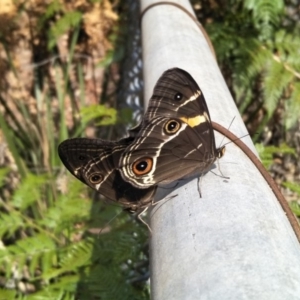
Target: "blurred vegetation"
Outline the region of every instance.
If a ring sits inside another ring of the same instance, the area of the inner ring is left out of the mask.
[[[57,153],[57,145],[66,138],[82,136],[95,137],[98,126],[102,137],[116,138],[113,124],[128,123],[130,119],[129,113],[115,110],[119,76],[119,64],[124,54],[123,44],[126,34],[126,26],[122,17],[126,13],[125,2],[101,1],[18,1],[0,0],[0,116],[0,299],[149,299],[147,230],[115,205],[106,205],[104,201],[91,201],[91,191],[70,176],[59,160]],[[258,132],[259,148],[265,163],[285,191],[292,194],[291,200],[298,200],[300,195],[299,184],[299,113],[300,109],[299,60],[300,39],[299,30],[299,7],[292,1],[267,0],[227,1],[213,1],[205,0],[200,3],[193,0],[195,10],[200,20],[207,30],[214,44],[221,69],[249,129],[251,134]],[[291,204],[295,213],[300,216],[299,202],[295,201]]]
[[[54,1],[0,2],[0,20],[6,26],[0,26],[1,73],[0,86],[0,233],[0,299],[106,299],[149,299],[149,288],[146,284],[148,268],[147,230],[115,205],[108,205],[103,201],[91,201],[93,195],[85,186],[70,175],[60,161],[57,152],[58,143],[68,138],[81,136],[96,137],[97,127],[101,128],[101,135],[109,139],[116,138],[113,124],[128,124],[131,116],[125,111],[117,112],[115,103],[119,74],[118,65],[122,52],[117,44],[120,31],[116,3],[106,1]]]

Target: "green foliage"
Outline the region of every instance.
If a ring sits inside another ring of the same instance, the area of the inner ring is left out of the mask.
[[[249,122],[257,117],[253,114],[257,113],[262,105],[265,112],[265,117],[259,129],[254,131],[259,131],[273,118],[276,111],[283,106],[283,124],[287,130],[295,125],[298,117],[296,112],[300,110],[299,91],[299,66],[300,30],[299,21],[292,18],[293,10],[297,10],[292,3],[286,4],[281,0],[250,0],[244,1],[234,0],[222,7],[222,10],[218,10],[218,5],[222,5],[218,1],[215,10],[210,8],[210,18],[206,27],[215,47],[219,62],[237,102],[242,113],[250,115]]]
[[[300,188],[299,184],[289,182],[285,182],[284,184],[283,182],[283,186],[290,189],[291,191],[296,192],[300,197]]]
[[[290,203],[290,207],[294,214],[299,218],[300,216],[300,204],[296,201],[294,201]]]
[[[255,146],[260,158],[261,158],[263,164],[267,169],[273,164],[274,160],[274,154],[280,153],[281,154],[291,154],[296,155],[295,149],[292,148],[285,144],[281,144],[279,147],[275,146],[265,146],[262,144],[256,144]]]
[[[291,154],[295,156],[296,152],[294,148],[289,147],[285,144],[283,144],[278,147],[272,146],[268,146],[266,147],[261,144],[255,144],[256,148],[262,161],[262,162],[267,169],[274,163],[274,154]],[[288,189],[293,192],[300,197],[300,186],[298,183],[292,182],[284,182],[283,181],[282,186]],[[297,217],[300,217],[300,205],[298,201],[290,201],[289,204],[292,210]]]
[[[298,196],[298,200],[300,197],[300,188],[299,184],[298,184],[291,182],[285,182],[284,181],[283,186],[289,189],[290,191],[295,192]],[[293,201],[289,203],[292,210],[295,215],[299,218],[300,216],[300,205],[299,201]]]
[[[82,16],[80,12],[76,11],[71,12],[65,13],[65,15],[61,18],[52,26],[50,31],[49,34],[49,39],[48,48],[51,49],[56,45],[57,41],[57,39],[67,32],[71,29],[78,26],[81,21]]]
[[[64,34],[77,27],[78,28],[80,24],[82,17],[82,13],[78,11],[71,11],[67,12],[64,7],[60,2],[55,0],[50,3],[46,9],[45,13],[39,21],[40,25],[40,29],[43,25],[44,26],[47,21],[52,19],[53,20],[58,13],[62,16],[54,22],[51,27],[49,32],[48,41],[48,49],[51,50],[57,44],[57,40]]]
[[[105,226],[105,210],[110,210],[109,215],[116,214],[117,206],[111,206],[104,207],[99,203],[94,203],[88,199],[83,186],[79,181],[71,180],[65,181],[68,191],[68,195],[56,192],[51,195],[40,192],[52,185],[51,191],[55,191],[54,183],[48,178],[37,175],[29,174],[14,192],[12,196],[13,201],[8,202],[0,201],[0,208],[2,212],[0,216],[0,239],[5,242],[0,250],[0,270],[8,281],[12,276],[19,285],[27,277],[35,292],[21,299],[58,299],[62,296],[74,299],[76,292],[82,294],[82,299],[90,299],[97,296],[103,299],[147,299],[148,291],[142,286],[134,286],[125,281],[136,275],[135,266],[140,261],[148,262],[146,257],[137,245],[142,245],[145,238],[145,231],[136,223],[129,223],[125,214],[115,224],[115,231],[111,227],[107,233],[101,233],[100,227],[95,234],[89,234],[87,230],[87,223],[101,223]],[[22,291],[7,293],[7,299],[14,299],[15,294],[21,295]],[[99,208],[103,213],[90,215],[90,211],[99,211]],[[49,201],[49,195],[54,200]],[[77,287],[78,281],[80,288]]]
[[[6,175],[9,173],[9,169],[7,168],[0,168],[0,189],[4,184]]]
[[[98,63],[98,66],[105,67],[109,67],[112,63],[116,62],[120,62],[122,59],[124,55],[124,48],[123,46],[119,46],[112,50],[108,51],[104,58]]]
[[[244,8],[250,12],[251,12],[250,16],[255,28],[261,31],[261,37],[270,38],[272,34],[274,27],[278,26],[283,15],[284,11],[284,1],[278,0],[245,0],[244,3]]]
[[[23,162],[20,158],[20,155],[19,155],[17,146],[15,141],[16,139],[15,134],[14,136],[13,132],[6,122],[6,121],[1,112],[0,113],[0,127],[6,139],[6,141],[11,152],[14,158],[18,168],[19,172],[22,177],[25,176],[26,172],[26,168]]]
[[[81,112],[82,120],[84,124],[88,124],[89,122],[94,121],[96,126],[111,125],[115,124],[117,120],[117,113],[115,109],[111,108],[107,108],[106,106],[102,105],[89,105],[91,106],[81,108]]]
[[[64,9],[63,8],[62,4],[57,0],[55,0],[51,2],[46,9],[44,15],[40,20],[40,22],[41,24],[45,22],[47,20],[55,16],[56,12],[57,13]]]
[[[67,132],[65,114],[61,114],[61,123],[57,124],[53,120],[52,108],[44,102],[43,98],[38,98],[40,107],[46,108],[46,118],[36,118],[31,123],[22,139],[11,139],[12,145],[22,145],[16,148],[16,155],[24,165],[31,164],[32,172],[26,171],[18,185],[12,192],[9,198],[0,201],[0,237],[4,246],[0,249],[0,270],[8,283],[13,277],[16,284],[11,292],[5,289],[1,293],[6,295],[7,299],[13,299],[16,295],[25,299],[75,299],[75,295],[81,293],[81,299],[99,298],[104,299],[149,299],[149,291],[143,283],[138,285],[127,283],[131,278],[140,276],[136,270],[136,265],[145,264],[144,273],[147,269],[147,256],[142,247],[146,237],[146,229],[135,222],[130,221],[125,213],[118,217],[113,226],[105,228],[105,233],[100,233],[104,225],[118,213],[119,208],[113,205],[103,206],[102,202],[93,203],[89,198],[85,186],[80,182],[64,174],[68,171],[58,161],[57,154],[58,136],[64,136]],[[85,110],[86,114],[82,123],[78,123],[78,128],[82,128],[91,122],[99,122],[99,117],[104,122],[116,122],[116,111],[102,106],[94,106],[89,110]],[[0,170],[0,187],[5,189],[7,180],[12,171],[6,168]],[[5,138],[17,136],[14,132],[16,126],[7,127]],[[24,119],[31,116],[24,105],[21,111],[24,115]],[[22,152],[25,148],[23,141],[27,141],[27,151],[30,155],[22,156]],[[89,234],[89,226],[96,228],[96,234]],[[30,288],[19,289],[18,286],[24,286],[24,280],[28,283]],[[38,145],[35,140],[47,141],[47,143]],[[44,160],[45,149],[48,154],[49,160]],[[32,130],[36,125],[39,130]],[[64,102],[62,97],[62,108]]]
[[[36,40],[27,42],[32,44],[34,49],[32,57],[43,55],[43,60],[33,72],[34,81],[28,80],[26,87],[30,90],[30,100],[20,98],[21,92],[7,99],[1,93],[0,102],[1,107],[0,114],[1,138],[7,146],[9,154],[5,153],[5,168],[0,168],[0,266],[0,299],[149,299],[149,288],[140,278],[144,276],[148,268],[148,255],[145,243],[148,234],[147,229],[124,212],[115,204],[105,205],[104,201],[91,201],[91,192],[82,183],[70,176],[60,161],[57,152],[58,143],[68,138],[84,136],[86,127],[110,125],[130,119],[130,112],[121,110],[120,115],[106,103],[111,103],[110,99],[103,101],[106,105],[94,105],[80,109],[86,105],[85,67],[75,51],[80,38],[85,35],[82,14],[90,11],[99,12],[99,8],[86,3],[82,12],[76,11],[71,3],[67,5],[60,1],[51,1],[42,17],[38,20],[42,7],[38,11],[26,12],[26,5],[22,8],[34,21],[38,28],[32,25],[32,35]],[[112,42],[104,48],[104,52],[118,41],[118,28],[113,28],[109,33],[105,23],[105,29],[101,28],[110,38],[104,37],[104,43]],[[64,33],[67,37],[67,46],[62,53],[68,53],[68,57],[51,57],[61,51],[56,45],[58,40]],[[106,66],[122,58],[122,47],[108,51],[109,61]],[[17,81],[21,81],[9,51],[10,47],[6,47],[9,65]],[[112,91],[111,85],[107,89],[103,88],[102,100],[106,100]],[[48,62],[47,56],[49,49],[52,53]],[[106,8],[107,15],[114,13]],[[110,222],[117,214],[119,217]],[[94,70],[94,65],[88,70]]]
[[[106,68],[110,66],[112,63],[117,62],[121,62],[125,55],[124,42],[125,41],[120,38],[125,34],[121,31],[123,31],[127,30],[124,28],[114,28],[114,31],[110,34],[109,39],[110,42],[114,45],[113,49],[109,50],[106,54],[104,58],[98,63],[98,66],[106,67]]]

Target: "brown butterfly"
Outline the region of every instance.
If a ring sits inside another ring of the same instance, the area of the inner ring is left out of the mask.
[[[107,141],[99,139],[93,139],[79,138],[66,140],[60,144],[58,150],[60,158],[69,171],[78,179],[109,199],[120,204],[131,211],[139,212],[152,204],[155,192],[158,185],[172,182],[197,172],[202,173],[207,171],[215,161],[223,155],[224,147],[216,148],[214,135],[209,113],[203,94],[197,84],[188,72],[177,68],[173,68],[163,73],[154,88],[153,94],[149,102],[149,106],[140,125],[130,131],[130,137],[115,141]]]

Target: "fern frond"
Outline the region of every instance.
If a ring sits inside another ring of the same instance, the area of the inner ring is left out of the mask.
[[[269,116],[271,116],[277,106],[277,104],[283,94],[284,90],[293,79],[293,73],[287,72],[283,65],[271,59],[269,68],[265,71],[264,89],[265,101]]]
[[[285,113],[286,111],[285,120],[285,124],[287,129],[289,129],[296,124],[296,123],[299,119],[299,114],[294,112],[299,112],[300,110],[300,83],[298,82],[293,85],[292,92],[292,94],[290,100],[285,102]]]
[[[90,218],[90,213],[93,202],[82,195],[78,194],[73,198],[71,194],[70,196],[65,195],[61,195],[57,198],[55,203],[43,214],[43,218],[40,220],[40,224],[47,227],[55,232],[62,232],[60,231],[67,228],[70,226],[74,226],[75,219],[77,223],[85,221]],[[75,184],[78,185],[78,183]]]
[[[80,111],[81,117],[82,117],[82,121],[84,124],[88,124],[89,122],[94,121],[96,126],[108,125],[112,125],[116,123],[117,117],[117,113],[116,109],[112,108],[109,108],[104,105],[94,104],[96,105],[91,105],[87,107],[82,107]]]
[[[284,182],[283,185],[284,187],[288,188],[292,191],[297,193],[300,197],[300,188],[299,184],[292,182]]]
[[[43,290],[36,292],[33,294],[26,295],[21,298],[23,300],[68,300],[75,300],[74,295],[69,295],[71,294],[67,292],[62,290],[56,289],[52,289],[49,287],[45,287]]]
[[[300,217],[300,206],[298,202],[296,201],[294,201],[290,203],[291,210],[292,210],[294,214],[298,217]]]
[[[70,270],[79,267],[81,267],[87,264],[90,260],[92,251],[94,246],[93,241],[93,240],[88,238],[84,240],[77,243],[73,243],[68,246],[67,251],[61,253],[60,258],[60,265],[62,269]]]
[[[299,54],[300,44],[300,35],[299,37],[300,32],[297,28],[293,32],[289,33],[283,30],[276,32],[275,37],[274,48],[276,49],[276,53],[273,55],[273,59],[282,64],[287,71],[292,73],[296,80],[300,80],[300,58]]]
[[[266,47],[262,46],[259,44],[257,44],[257,48],[250,52],[251,60],[250,64],[247,68],[247,77],[249,78],[253,78],[260,74],[265,67],[266,66],[270,65],[272,60],[272,53]]]
[[[284,143],[279,146],[280,147],[274,146],[265,146],[262,144],[255,144],[255,146],[262,161],[262,162],[266,168],[269,168],[273,163],[273,155],[277,153],[285,154],[289,154],[296,155],[296,153],[295,149],[290,147]]]
[[[4,236],[8,237],[12,237],[18,229],[26,227],[25,226],[25,222],[20,213],[13,211],[6,213],[1,213],[0,216],[0,236],[1,240]],[[0,208],[5,203],[0,203]]]
[[[245,9],[252,11],[253,21],[256,28],[260,28],[261,36],[265,38],[269,38],[274,30],[274,27],[277,26],[284,12],[284,1],[280,0],[245,0],[244,5]]]
[[[20,209],[22,211],[29,207],[29,206],[42,199],[41,192],[41,186],[45,184],[47,181],[47,176],[43,175],[39,175],[39,176],[32,174],[28,173],[26,177],[23,181],[21,185],[19,187],[15,192],[12,198],[12,200],[10,204],[16,208]],[[38,188],[33,188],[35,186]]]
[[[52,239],[45,235],[40,234],[21,240],[17,240],[16,244],[6,247],[6,255],[0,257],[0,265],[5,266],[5,270],[9,273],[6,274],[9,275],[12,269],[17,268],[21,274],[22,270],[25,265],[29,267],[29,272],[32,277],[35,277],[35,274],[37,263],[46,253],[51,253],[51,256],[55,255],[56,246]]]

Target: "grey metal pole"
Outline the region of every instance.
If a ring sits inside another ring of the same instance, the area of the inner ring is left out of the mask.
[[[153,208],[150,214],[150,222],[153,232],[150,245],[151,259],[151,292],[153,300],[220,299],[279,299],[300,299],[300,247],[293,231],[275,196],[261,175],[239,148],[232,143],[227,146],[225,155],[219,162],[222,173],[231,179],[226,180],[213,174],[219,172],[217,167],[203,176],[201,183],[202,198],[199,198],[196,178],[173,192],[177,197],[159,204]],[[142,20],[142,32],[145,88],[145,99],[149,99],[156,81],[165,70],[174,67],[185,69],[193,76],[204,93],[210,112],[212,120],[227,127],[235,116],[236,117],[230,130],[238,136],[242,136],[247,132],[214,58],[201,31],[188,15],[176,7],[169,5],[159,5],[148,10]],[[192,13],[192,8],[187,0],[174,0]],[[154,2],[151,0],[141,0],[142,10]],[[250,138],[244,138],[244,142],[254,151],[254,147]],[[222,138],[216,134],[217,147]]]

